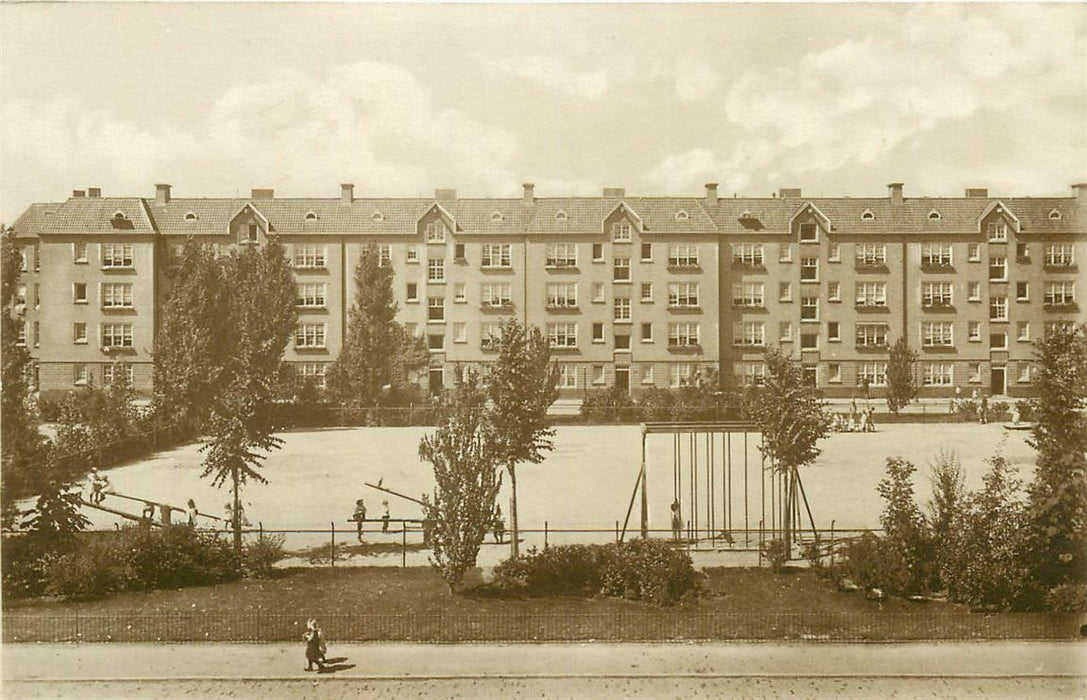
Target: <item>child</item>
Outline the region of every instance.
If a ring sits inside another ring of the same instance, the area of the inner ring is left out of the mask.
[[[187,503],[187,523],[189,527],[196,527],[196,521],[198,513],[197,507],[193,499],[189,499]]]
[[[387,534],[389,527],[390,519],[389,504],[387,500],[383,500],[382,503],[383,507],[382,522],[382,532]]]
[[[500,505],[496,505],[496,508],[493,520],[493,534],[496,544],[503,542],[505,531],[505,526]]]
[[[310,619],[307,623],[307,630],[303,637],[306,644],[305,654],[307,662],[307,667],[303,670],[308,671],[313,671],[313,665],[316,663],[319,671],[324,669],[325,652],[321,632],[316,619]]]
[[[673,537],[674,541],[679,541],[682,536],[682,524],[681,509],[679,501],[675,500],[671,505],[671,521]]]
[[[363,541],[363,525],[366,518],[367,511],[364,503],[364,499],[359,498],[356,502],[356,504],[352,519],[356,521],[357,538],[360,543]]]

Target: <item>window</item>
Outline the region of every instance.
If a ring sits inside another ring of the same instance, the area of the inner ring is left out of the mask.
[[[740,364],[738,368],[739,380],[740,384],[745,387],[756,386],[762,386],[765,381],[766,368],[764,363],[745,362]]]
[[[20,347],[24,347],[27,345],[28,323],[22,322],[17,325],[17,335],[15,344]]]
[[[802,282],[812,282],[818,280],[818,257],[805,257],[801,259],[800,278]]]
[[[604,324],[601,322],[596,322],[592,324],[592,343],[604,343]]]
[[[560,348],[577,348],[577,325],[574,323],[549,323],[547,326],[548,339],[551,347]]]
[[[856,286],[856,306],[861,307],[885,307],[887,302],[886,295],[886,282],[859,282]]]
[[[933,221],[937,221],[942,218],[940,213],[936,210],[932,210],[928,215],[928,219]]]
[[[501,212],[495,211],[491,214],[491,222],[500,222],[504,220],[504,216]]]
[[[87,324],[82,322],[76,322],[73,327],[73,342],[77,344],[87,344]]]
[[[88,262],[87,253],[87,244],[84,242],[75,242],[73,245],[73,262],[81,264],[85,264]]]
[[[564,223],[568,221],[568,216],[565,211],[559,210],[561,211],[556,212],[555,217],[556,222]]]
[[[190,211],[184,215],[184,221],[188,223],[197,220],[197,216],[194,212]]]
[[[859,244],[856,248],[856,264],[859,266],[885,266],[887,261],[885,244]]]
[[[466,283],[462,282],[459,282],[454,284],[454,295],[453,299],[454,303],[466,303]]]
[[[947,307],[952,305],[953,282],[922,282],[922,306],[927,308],[940,307]]]
[[[419,260],[418,255],[418,250],[414,245],[410,245],[405,248],[405,261],[409,263],[418,263]]]
[[[597,385],[603,385],[606,381],[606,374],[604,365],[593,365],[591,371],[592,372],[591,379],[592,384]]]
[[[1016,283],[1016,300],[1019,302],[1024,302],[1029,301],[1029,286],[1027,282],[1020,281]]]
[[[391,244],[377,244],[378,262],[379,267],[385,267],[391,264]]]
[[[1062,320],[1057,321],[1046,321],[1044,328],[1046,336],[1048,336],[1060,330],[1071,331],[1076,327],[1074,321]]]
[[[87,288],[87,283],[79,282],[73,283],[73,301],[78,304],[80,303],[84,304],[88,303]]]
[[[558,384],[559,388],[564,388],[568,389],[577,387],[577,368],[574,364],[559,364],[559,375]]]
[[[25,307],[27,303],[27,285],[19,285],[17,289],[16,288],[15,301],[14,299],[16,305]]]
[[[980,262],[981,258],[981,249],[980,244],[972,243],[968,245],[968,262]]]
[[[641,262],[652,262],[652,244],[643,242],[640,247],[640,256]]]
[[[125,382],[131,387],[134,377],[134,368],[130,365],[110,364],[103,367],[103,383],[107,386],[113,385],[120,377],[122,370],[125,378]]]
[[[679,210],[675,215],[675,219],[678,221],[686,221],[690,219],[688,212],[683,210]]]
[[[629,282],[631,278],[630,271],[630,257],[615,257],[613,260],[613,281],[620,282]]]
[[[445,279],[445,260],[441,258],[428,258],[427,263],[427,281],[430,283],[444,283]]]
[[[102,268],[131,268],[133,265],[133,246],[130,244],[102,244]]]
[[[841,284],[837,281],[828,282],[828,301],[835,302],[841,302]]]
[[[694,267],[699,265],[699,252],[697,244],[681,243],[669,244],[669,265],[676,267]],[[761,257],[761,246],[760,248],[760,259]]]
[[[371,215],[372,221],[377,222],[384,222],[385,218],[383,213],[379,211],[374,211]]]
[[[616,334],[614,337],[614,348],[617,350],[630,350],[630,335],[626,334]]]
[[[734,243],[732,246],[733,266],[756,267],[760,268],[764,266],[764,256],[763,245],[759,243]]]
[[[466,323],[462,322],[455,322],[453,325],[453,343],[467,343],[466,334]]]
[[[33,287],[33,299],[35,308],[39,307],[41,302],[40,287],[40,283],[35,283]]]
[[[577,295],[577,283],[548,283],[546,288],[547,290],[547,304],[549,308],[575,308],[578,306]]]
[[[1024,342],[1030,342],[1030,326],[1029,322],[1021,321],[1017,323],[1017,341]]]
[[[642,343],[653,343],[653,324],[648,322],[640,323],[640,338]]]
[[[597,303],[602,303],[606,302],[604,284],[600,282],[592,282],[592,302]]]
[[[496,283],[486,282],[481,284],[481,305],[485,308],[506,308],[512,306],[512,287],[511,283]]]
[[[427,334],[427,346],[428,350],[439,351],[444,349],[444,334],[434,333]]]
[[[307,349],[322,349],[326,347],[325,342],[326,327],[324,323],[301,323],[296,326],[295,341],[296,348]]]
[[[428,321],[439,322],[445,320],[445,310],[444,297],[428,297]]]
[[[612,240],[615,242],[631,242],[631,225],[627,222],[616,222],[612,224]]]
[[[1016,256],[1017,262],[1024,263],[1030,263],[1030,251],[1029,244],[1022,242],[1018,242],[1016,245]]]
[[[749,308],[761,308],[765,306],[764,283],[760,282],[742,282],[732,284],[732,302],[734,306]]]
[[[1017,362],[1018,369],[1017,378],[1017,382],[1022,383],[1028,383],[1031,381],[1032,369],[1032,365],[1030,362],[1022,361]]]
[[[817,225],[813,223],[801,223],[799,229],[799,241],[805,243],[812,243],[818,241],[818,234],[819,230]]]
[[[699,345],[699,324],[691,322],[669,323],[669,336],[668,343],[669,347],[690,347]]]
[[[1045,266],[1050,267],[1069,267],[1074,265],[1074,247],[1072,243],[1051,243],[1046,245],[1045,254]]]
[[[294,259],[293,263],[295,268],[306,269],[318,269],[325,268],[326,262],[325,247],[321,245],[311,244],[295,244],[294,249]]]
[[[1051,220],[1062,220],[1062,215],[1058,209],[1054,209],[1049,212],[1048,217]]]
[[[953,250],[951,244],[924,244],[922,250],[921,263],[923,267],[933,268],[934,267],[950,267],[953,263]]]
[[[592,246],[592,256],[593,262],[604,262],[603,248],[603,244],[599,243],[593,243]]]
[[[668,283],[669,301],[669,307],[673,307],[694,308],[699,306],[699,284],[695,282]]]
[[[482,247],[482,267],[486,269],[505,268],[511,267],[511,244],[484,244]]]
[[[89,370],[87,364],[75,364],[73,367],[73,380],[76,385],[85,385],[89,383],[90,379]]]
[[[828,243],[828,262],[840,262],[840,245],[837,243]]]
[[[989,222],[987,226],[988,234],[988,240],[991,242],[1005,242],[1008,240],[1007,233],[1007,223],[1003,221],[999,221],[997,222]]]
[[[779,342],[792,342],[792,323],[788,321],[779,322]]]
[[[972,302],[977,302],[981,301],[981,287],[980,282],[972,281],[968,283],[968,300]]]
[[[949,347],[953,346],[953,323],[949,321],[942,321],[938,322],[922,322],[922,345],[925,347]]]
[[[842,380],[841,377],[841,365],[838,363],[830,363],[827,365],[828,373],[827,382],[833,384],[840,384]]]
[[[245,242],[250,243],[256,243],[258,240],[259,227],[255,224],[249,224],[247,228],[247,234]]]
[[[819,317],[819,298],[816,296],[805,296],[801,298],[801,321],[817,321]]]
[[[418,301],[418,287],[417,283],[406,283],[406,293],[405,297],[407,302],[414,302]]]
[[[764,323],[760,321],[748,322],[738,322],[733,324],[733,341],[735,346],[751,346],[760,347],[765,345]]]
[[[107,323],[102,325],[101,329],[102,335],[102,346],[108,348],[131,348],[133,345],[133,333],[131,324],[111,324]]]
[[[670,387],[675,388],[691,385],[694,374],[694,366],[688,363],[671,364],[670,371]]]
[[[312,308],[321,308],[325,306],[326,287],[325,283],[303,283],[296,285],[296,306]]]
[[[299,363],[294,365],[294,379],[298,383],[312,382],[313,385],[322,388],[326,388],[326,383],[327,363]]]
[[[791,263],[793,259],[792,254],[792,248],[791,244],[786,243],[780,245],[779,256],[779,263]]]
[[[968,363],[968,383],[975,384],[981,383],[981,372],[982,368],[981,363]]]
[[[1074,282],[1068,281],[1059,281],[1057,282],[1045,282],[1045,290],[1044,303],[1048,306],[1065,306],[1075,304],[1075,286]]]
[[[779,282],[779,302],[787,303],[792,301],[792,290],[790,282]]]
[[[888,325],[881,323],[858,323],[856,326],[856,347],[861,348],[878,348],[887,346],[888,329]]]
[[[565,268],[577,266],[577,248],[576,244],[570,243],[554,243],[547,245],[546,252],[546,266],[553,268]]]
[[[840,342],[841,339],[840,334],[840,322],[835,321],[827,323],[828,342]]]
[[[445,243],[446,227],[444,223],[445,222],[437,221],[426,224],[425,230],[427,243]]]
[[[132,284],[128,283],[103,283],[101,290],[103,308],[131,308],[133,305]]]
[[[614,319],[616,322],[629,323],[631,320],[631,300],[628,298],[614,298]]]
[[[466,262],[465,244],[461,243],[456,243],[454,246],[454,257],[455,261],[460,262]]]
[[[800,348],[803,350],[811,350],[818,349],[819,333],[817,332],[800,332]]]
[[[643,385],[654,385],[654,366],[650,364],[651,365],[643,365],[643,375],[641,381]]]
[[[641,302],[645,303],[649,303],[653,302],[653,286],[651,282],[643,282],[640,287],[641,295]]]
[[[861,216],[861,221],[873,221],[875,218],[874,213],[870,210],[865,210]]]
[[[968,321],[968,340],[971,342],[981,342],[982,338],[982,327],[980,321]]]
[[[874,362],[863,362],[858,365],[857,378],[857,386],[862,387],[866,385],[872,387],[881,387],[886,386],[886,363]]]
[[[953,382],[952,379],[952,364],[948,363],[942,363],[930,362],[923,365],[923,382],[924,386],[951,386]]]
[[[501,325],[496,322],[485,322],[481,324],[481,331],[480,335],[481,341],[481,349],[487,350],[496,348],[501,338]]]
[[[995,332],[990,334],[990,349],[1006,349],[1008,338],[1006,332]]]
[[[315,212],[310,211],[305,214],[304,218],[305,222],[310,223],[315,222],[318,218]]]
[[[989,261],[989,279],[991,282],[996,281],[1007,281],[1007,261],[1005,256],[990,256]]]
[[[990,321],[997,321],[1006,322],[1008,319],[1008,311],[1007,298],[1002,296],[995,296],[990,298]]]

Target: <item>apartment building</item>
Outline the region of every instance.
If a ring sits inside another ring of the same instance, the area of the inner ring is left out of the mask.
[[[890,343],[904,335],[921,356],[916,369],[923,396],[950,396],[956,389],[1019,397],[1031,394],[1033,342],[1055,324],[1085,321],[1075,295],[1087,238],[1087,185],[1075,185],[1072,197],[1034,198],[992,197],[982,188],[954,198],[907,198],[896,182],[882,198],[809,198],[798,189],[783,189],[769,198],[721,198],[712,182],[700,197],[630,197],[621,188],[605,188],[599,197],[538,198],[531,183],[515,198],[459,199],[455,190],[437,189],[433,198],[356,198],[352,184],[342,185],[339,197],[320,199],[281,198],[270,189],[254,189],[248,198],[179,198],[164,184],[150,197],[103,197],[99,189],[77,190],[66,202],[32,205],[12,227],[25,259],[16,312],[24,319],[24,340],[36,361],[36,385],[44,392],[64,392],[85,384],[109,384],[122,358],[138,391],[149,392],[156,316],[168,292],[170,263],[190,236],[222,250],[277,239],[284,243],[297,275],[299,324],[284,358],[298,375],[322,379],[340,350],[354,293],[352,271],[364,247],[376,244],[384,264],[392,265],[400,321],[425,340],[431,356],[427,382],[433,391],[455,382],[455,373],[493,360],[495,334],[502,319],[513,316],[546,332],[560,366],[561,395],[575,399],[591,389],[617,386],[627,391],[680,386],[713,369],[741,384],[757,383],[765,373],[762,351],[777,346],[802,364],[807,378],[832,398],[881,393]]]

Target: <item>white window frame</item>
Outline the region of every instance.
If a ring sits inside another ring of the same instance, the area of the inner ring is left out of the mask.
[[[792,322],[790,321],[779,321],[779,342],[793,342]]]
[[[444,323],[446,319],[445,296],[433,296],[427,298],[427,323]]]
[[[613,306],[614,310],[613,316],[616,323],[631,323],[631,318],[632,306],[630,298],[620,297],[615,297]]]
[[[923,347],[954,347],[953,326],[955,325],[950,321],[925,321],[921,323],[921,338]]]
[[[426,224],[425,230],[426,242],[429,244],[440,244],[445,242],[447,227],[443,221],[433,221]]]
[[[73,262],[76,264],[88,264],[88,244],[85,242],[79,241],[77,242],[73,242]]]
[[[815,256],[806,256],[801,258],[800,265],[800,281],[803,283],[819,282],[819,258]]]
[[[989,307],[989,320],[992,322],[1007,322],[1009,317],[1008,314],[1008,298],[1005,296],[991,296]]]
[[[547,323],[547,335],[550,347],[555,348],[577,348],[578,344],[578,327],[576,323],[565,322],[561,323]]]
[[[325,269],[327,263],[326,246],[317,244],[300,243],[294,245],[293,256],[293,267],[297,269]]]
[[[654,301],[653,290],[653,282],[642,282],[640,286],[640,301],[643,303],[651,303]]]
[[[132,269],[134,266],[134,252],[132,244],[110,244],[101,244],[101,267],[104,269]]]
[[[1073,243],[1047,243],[1045,251],[1045,266],[1050,267],[1069,267],[1075,265],[1074,254],[1075,247]]]
[[[779,302],[784,303],[791,303],[793,299],[792,292],[792,282],[779,282]]]
[[[631,281],[631,273],[630,258],[623,256],[615,256],[613,259],[613,282],[627,283]]]
[[[546,284],[547,307],[555,309],[566,308],[578,308],[578,287],[577,283],[571,282],[550,282]]]
[[[970,243],[968,246],[968,262],[981,262],[981,245],[977,243]]]
[[[841,283],[838,281],[828,281],[827,296],[829,302],[841,302]]]
[[[325,283],[311,283],[308,282],[296,284],[296,299],[295,306],[302,308],[324,308],[326,304],[326,295],[327,287]]]
[[[613,242],[627,243],[632,240],[632,225],[628,222],[613,222],[611,227],[612,231],[612,238]]]
[[[696,322],[673,322],[668,325],[669,333],[668,346],[672,348],[689,347],[696,347],[700,345],[700,324]]]
[[[968,342],[981,342],[983,338],[982,326],[982,322],[972,320],[967,322],[968,338]]]
[[[507,243],[496,244],[492,243],[481,245],[481,267],[484,269],[508,269],[512,267],[512,245]]]
[[[953,364],[948,362],[925,362],[923,366],[923,386],[932,387],[946,387],[953,386]]]
[[[480,326],[480,343],[481,349],[488,350],[496,348],[501,339],[501,323],[493,321],[483,321]]]
[[[887,301],[886,282],[866,281],[856,283],[855,294],[855,304],[858,307],[869,308],[875,308],[886,307]]]
[[[606,303],[606,294],[604,282],[592,282],[592,303]]]
[[[926,308],[943,307],[953,306],[953,283],[949,281],[924,281],[921,286],[922,306]]]
[[[559,363],[558,382],[559,389],[576,389],[578,385],[577,378],[578,373],[576,365],[568,363]]]
[[[467,303],[467,284],[464,282],[456,282],[454,285],[454,290],[453,299],[454,303]]]
[[[1044,304],[1048,306],[1058,306],[1071,305],[1075,303],[1075,283],[1072,281],[1065,280],[1061,281],[1049,281],[1045,282]]]
[[[1006,282],[1008,279],[1008,262],[1006,256],[998,255],[990,255],[988,263],[988,278],[990,282]],[[999,268],[1000,272],[1000,277],[993,277],[994,268]]]
[[[409,245],[405,247],[405,262],[415,264],[419,263],[418,248],[414,245]]]
[[[744,281],[732,284],[732,302],[733,306],[741,308],[765,308],[765,283],[757,281]]]
[[[73,344],[82,344],[84,345],[88,343],[88,324],[85,322],[75,322],[73,325]]]
[[[1030,342],[1031,338],[1030,329],[1030,321],[1019,321],[1017,324],[1016,340],[1020,342]]]
[[[668,291],[669,299],[668,304],[669,308],[699,308],[699,282],[670,282],[668,285]]]
[[[306,322],[302,323],[298,323],[295,330],[295,349],[325,349],[327,340],[327,325],[324,323],[315,323]]]
[[[763,321],[740,321],[733,324],[733,345],[743,347],[765,347],[765,325]]]
[[[731,243],[733,265],[742,266],[755,267],[760,268],[765,266],[764,248],[762,243]]]
[[[802,296],[800,304],[801,314],[801,322],[818,322],[820,319],[819,300],[819,296]],[[805,317],[806,309],[814,309],[814,315],[810,317]]]
[[[988,242],[1004,243],[1008,241],[1008,226],[1006,221],[991,221],[987,223]]]
[[[882,266],[887,264],[887,253],[885,244],[875,243],[863,243],[856,246],[856,264],[860,266]]]
[[[508,308],[512,306],[512,284],[508,282],[482,282],[480,286],[481,292],[481,305],[485,308]]]
[[[549,268],[572,268],[577,267],[577,245],[574,243],[548,243],[546,250],[546,258],[545,265]]]
[[[127,323],[104,323],[101,327],[101,335],[102,347],[107,348],[132,348],[134,345],[133,330],[133,324]]]
[[[445,283],[445,262],[444,258],[427,257],[427,283]]]
[[[857,369],[857,386],[862,387],[866,378],[869,380],[868,386],[876,388],[887,386],[886,370],[887,366],[887,362],[878,362],[870,361],[859,363]]]
[[[690,243],[670,243],[668,249],[668,265],[671,267],[695,267],[699,266],[699,245]]]
[[[877,322],[871,323],[857,323],[855,327],[855,346],[859,348],[883,348],[888,346],[889,326],[887,323]]]
[[[811,222],[799,224],[798,231],[798,238],[800,243],[819,243],[820,234],[820,228],[818,224]],[[808,231],[812,232],[812,236],[808,237],[804,234]]]
[[[928,243],[922,245],[921,264],[924,267],[948,267],[953,266],[953,246],[949,243]]]

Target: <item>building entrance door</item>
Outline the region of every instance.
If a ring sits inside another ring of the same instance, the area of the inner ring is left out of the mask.
[[[995,396],[1004,394],[1006,386],[1006,366],[993,366],[991,369],[991,384],[990,393]]]
[[[437,395],[441,393],[444,387],[444,372],[443,367],[431,367],[429,371],[429,390],[431,395]]]
[[[618,390],[622,391],[624,393],[629,393],[629,367],[615,367],[615,384]]]

